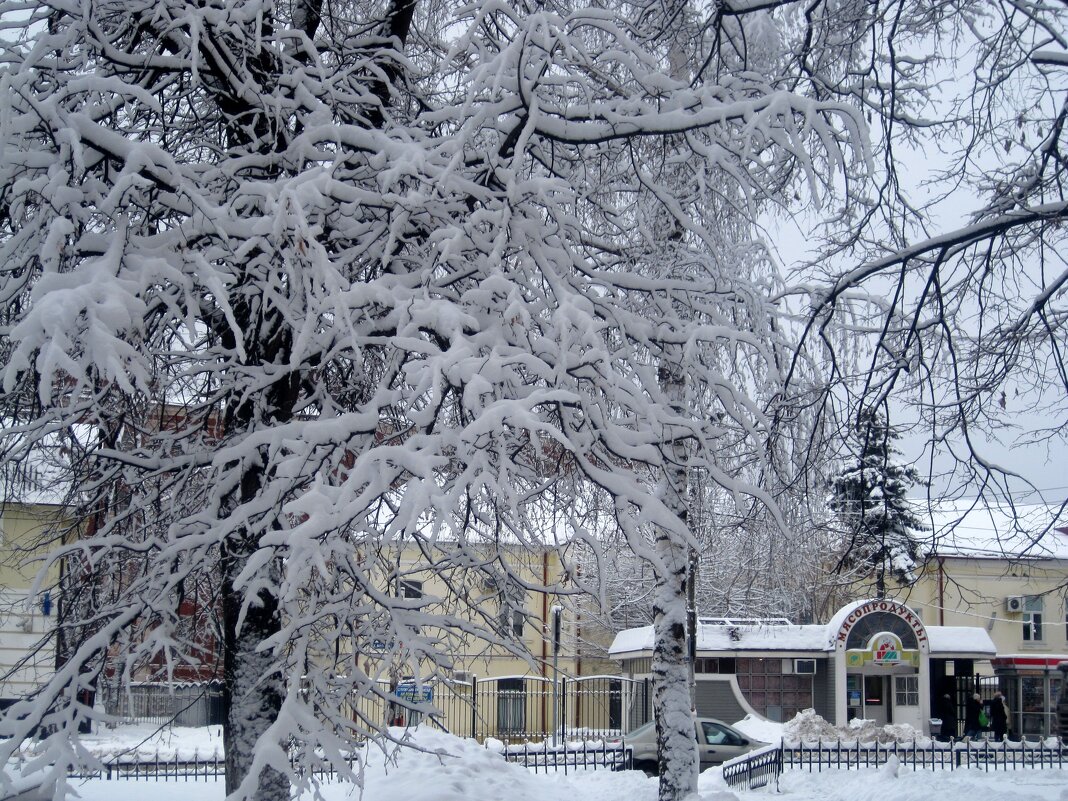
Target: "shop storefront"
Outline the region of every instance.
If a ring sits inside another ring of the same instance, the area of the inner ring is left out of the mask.
[[[992,664],[1000,689],[1004,695],[1010,711],[1010,732],[1013,737],[1033,738],[1057,735],[1056,705],[1061,692],[1063,673],[1058,670],[1058,664],[1068,659],[1066,655],[1041,656],[1021,655],[1006,655],[992,660]]]
[[[783,620],[700,619],[695,667],[698,712],[730,722],[752,712],[779,722],[791,719],[801,709],[810,708],[840,726],[857,717],[884,723],[906,723],[922,731],[929,731],[929,719],[940,715],[942,694],[954,696],[961,680],[972,673],[976,661],[991,660],[996,650],[984,628],[926,626],[913,609],[892,599],[858,601],[840,610],[827,625],[793,625]],[[636,678],[648,674],[652,652],[652,626],[620,632],[609,652],[620,661],[625,675]]]

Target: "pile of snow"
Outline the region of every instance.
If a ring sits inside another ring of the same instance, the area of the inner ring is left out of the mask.
[[[779,744],[783,737],[785,724],[772,721],[750,714],[741,720],[730,725],[751,739],[772,744]]]
[[[811,709],[805,709],[783,727],[782,736],[786,742],[809,742],[833,740],[887,743],[915,743],[922,747],[930,744],[930,738],[908,724],[879,725],[874,720],[854,719],[845,727],[836,727]]]
[[[421,727],[413,730],[393,729],[391,735],[408,738],[406,744],[413,747],[381,749],[371,745],[366,753],[365,785],[363,797],[377,801],[526,801],[576,801],[580,799],[614,801],[623,798],[645,801],[655,801],[658,782],[637,771],[614,773],[608,770],[571,772],[568,777],[562,772],[537,775],[521,765],[507,762],[497,749],[484,747],[472,739],[462,739],[435,729]]]

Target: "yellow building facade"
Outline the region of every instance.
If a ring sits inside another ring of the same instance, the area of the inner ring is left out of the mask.
[[[997,676],[996,686],[1006,695],[1012,717],[1010,729],[1014,736],[1041,736],[1055,731],[1053,712],[1062,681],[1056,664],[1068,659],[1068,521],[1058,519],[1056,506],[1020,506],[1013,515],[1008,510],[979,506],[965,509],[944,509],[933,513],[929,547],[915,583],[894,593],[921,614],[926,625],[954,627],[981,627],[987,631],[998,653],[988,664],[976,665],[976,672]]]
[[[40,556],[48,550],[49,543],[54,541],[57,524],[62,522],[62,507],[48,504],[18,503],[4,503],[0,508],[0,704],[7,705],[31,693],[54,674],[56,663],[55,624],[59,601],[56,590],[60,572],[56,566],[47,572],[37,595],[31,597],[31,588],[42,564]]]

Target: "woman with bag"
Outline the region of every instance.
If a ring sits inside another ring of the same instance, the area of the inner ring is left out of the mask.
[[[985,713],[981,704],[981,698],[978,693],[974,693],[972,697],[967,700],[965,708],[965,737],[972,738],[978,737],[981,727],[981,718]]]

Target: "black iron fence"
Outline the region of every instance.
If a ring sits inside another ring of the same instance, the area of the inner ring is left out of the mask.
[[[536,772],[563,771],[566,775],[569,770],[629,770],[633,768],[632,751],[626,748],[623,742],[608,742],[603,740],[598,742],[576,741],[554,746],[544,743],[537,745],[527,744],[508,746],[502,751],[506,761],[524,765]]]
[[[778,790],[778,779],[783,771],[783,748],[770,746],[723,765],[723,777],[728,786],[755,789],[766,786],[773,782]]]
[[[729,786],[754,788],[766,785],[787,769],[812,771],[873,768],[881,766],[894,758],[900,765],[917,770],[949,770],[978,768],[986,771],[1040,768],[1063,768],[1068,765],[1068,744],[1056,737],[1040,741],[952,740],[948,742],[926,740],[922,742],[865,743],[841,740],[820,740],[813,742],[783,743],[779,748],[762,750],[730,762],[723,767],[723,778]]]
[[[162,758],[160,754],[127,754],[106,760],[98,769],[84,769],[72,775],[73,778],[90,779],[177,782],[216,781],[225,776],[225,757],[216,749],[209,755],[201,755],[196,752],[190,757],[176,754],[169,758]],[[324,765],[311,771],[318,778],[328,780],[338,777],[336,766]],[[351,772],[356,766],[355,759],[350,758],[348,766]],[[297,761],[291,763],[294,771],[298,771]]]
[[[159,754],[130,754],[107,760],[97,769],[84,769],[73,774],[71,778],[122,781],[184,782],[217,781],[225,776],[225,758],[216,750],[209,755],[202,756],[195,752],[192,757],[176,754],[167,759]],[[506,746],[501,753],[506,761],[527,767],[536,772],[587,770],[628,770],[633,767],[632,752],[620,741],[602,741],[573,741],[555,746],[547,743]],[[312,772],[316,777],[325,780],[335,779],[338,774],[334,766],[325,766]],[[355,767],[355,760],[349,762],[350,771]],[[298,770],[295,761],[292,768]]]
[[[141,758],[125,758],[106,761],[98,770],[81,770],[73,777],[83,779],[170,781],[216,781],[225,776],[225,761],[221,755],[215,754],[202,757],[195,754],[192,759],[175,757],[169,760],[149,757]]]
[[[783,744],[783,767],[815,770],[878,767],[894,757],[901,765],[918,769],[950,769],[979,767],[988,770],[1002,769],[1064,767],[1068,762],[1068,746],[1056,739],[1031,742],[978,740],[932,741],[904,743],[861,743],[854,741],[818,741],[814,743]]]

